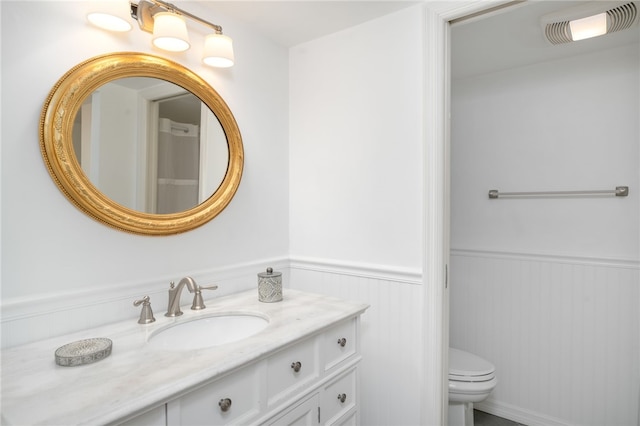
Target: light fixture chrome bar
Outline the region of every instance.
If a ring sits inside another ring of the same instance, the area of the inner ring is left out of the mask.
[[[140,28],[147,32],[153,32],[153,14],[166,11],[178,13],[203,25],[211,28],[218,34],[222,34],[223,30],[220,25],[214,24],[188,12],[170,3],[159,0],[140,0],[138,4],[131,3],[131,16],[138,21]]]
[[[489,199],[508,198],[533,197],[568,197],[591,196],[604,196],[609,195],[621,197],[625,197],[629,195],[629,190],[628,186],[618,186],[613,190],[596,190],[574,191],[560,191],[526,192],[500,192],[497,190],[490,190],[488,194]]]
[[[172,12],[177,12],[182,15],[186,16],[195,21],[196,21],[205,26],[207,26],[215,30],[217,34],[222,34],[222,27],[216,24],[214,24],[203,19],[184,10],[179,8],[171,3],[165,2],[161,0],[150,0],[152,2],[165,8]]]

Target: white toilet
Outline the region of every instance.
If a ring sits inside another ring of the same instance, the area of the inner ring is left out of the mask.
[[[449,395],[448,426],[473,426],[473,403],[482,401],[487,398],[497,384],[497,379],[495,375],[495,366],[486,360],[474,354],[454,348],[449,348]]]

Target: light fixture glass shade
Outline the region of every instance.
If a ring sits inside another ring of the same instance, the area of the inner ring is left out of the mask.
[[[187,50],[190,46],[185,19],[180,15],[170,12],[159,12],[154,15],[153,40],[153,44],[157,47],[164,50],[175,52],[181,52]]]
[[[601,13],[596,15],[587,17],[582,19],[573,20],[569,22],[571,32],[571,36],[573,41],[581,40],[602,35],[607,33],[607,13]]]
[[[203,62],[207,65],[214,67],[219,67],[224,68],[233,66],[234,62],[234,55],[232,41],[231,37],[221,34],[208,34],[205,39],[205,44],[203,56]]]
[[[95,7],[97,11],[88,13],[87,18],[90,23],[100,28],[111,31],[124,32],[131,30],[132,26],[129,21],[130,11],[130,4],[128,0],[108,0],[104,1],[95,2]]]

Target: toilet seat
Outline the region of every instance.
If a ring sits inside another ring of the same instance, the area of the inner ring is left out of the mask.
[[[481,357],[462,350],[451,348],[449,350],[449,380],[459,382],[483,382],[492,381],[495,377],[495,366]]]
[[[473,426],[473,404],[481,402],[487,399],[497,384],[497,380],[495,372],[495,366],[486,360],[476,355],[454,348],[449,348],[449,369],[448,392],[448,413],[449,425],[456,426]]]

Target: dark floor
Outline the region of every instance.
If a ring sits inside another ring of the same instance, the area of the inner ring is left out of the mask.
[[[526,426],[519,423],[496,416],[478,410],[474,410],[474,426]]]

